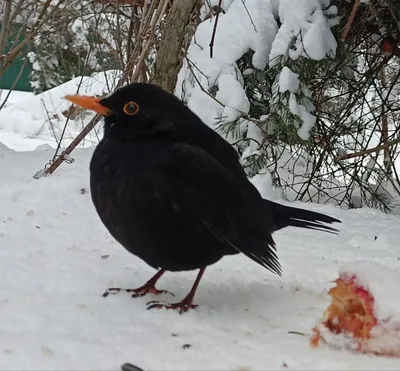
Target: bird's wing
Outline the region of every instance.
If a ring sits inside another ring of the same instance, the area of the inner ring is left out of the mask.
[[[217,238],[226,242],[234,248],[266,268],[281,275],[281,269],[275,251],[275,244],[270,233],[269,216],[264,210],[262,196],[256,197],[254,192],[248,192],[249,186],[246,179],[240,180],[226,167],[221,164],[212,156],[199,147],[181,143],[174,143],[165,150],[158,152],[157,165],[144,176],[159,177],[160,181],[156,188],[159,194],[174,203],[179,209],[195,218],[201,223]]]

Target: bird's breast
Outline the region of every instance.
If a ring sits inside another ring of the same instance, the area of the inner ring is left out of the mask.
[[[125,217],[130,218],[134,217],[135,211],[145,208],[145,203],[157,197],[157,184],[160,184],[159,173],[157,170],[157,165],[153,159],[156,155],[158,149],[151,146],[145,146],[134,143],[122,143],[106,142],[99,144],[94,153],[92,159],[90,166],[90,181],[93,201],[96,207],[102,208],[99,213],[105,210],[116,215],[117,211],[121,214],[126,213]]]

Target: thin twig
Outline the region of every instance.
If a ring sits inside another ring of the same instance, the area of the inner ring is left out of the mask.
[[[27,37],[16,46],[12,48],[10,52],[6,54],[0,55],[0,59],[3,63],[0,69],[0,77],[9,66],[10,66],[12,62],[19,54],[23,49],[35,36],[44,24],[53,14],[65,0],[59,0],[58,2],[49,13],[45,17],[47,9],[51,6],[52,0],[46,0],[46,1],[36,21]]]
[[[393,140],[381,145],[368,149],[349,154],[341,155],[336,157],[335,161],[340,161],[352,158],[359,157],[369,154],[373,153],[378,152],[383,149],[385,149],[400,143],[400,138],[396,138],[398,139]]]
[[[345,41],[349,32],[351,26],[354,20],[355,16],[355,15],[360,4],[360,0],[355,0],[351,13],[343,31],[341,39],[343,41]]]
[[[156,12],[158,16],[154,22],[150,23],[149,29],[145,31],[149,34],[147,41],[142,48],[140,56],[136,64],[134,73],[132,75],[132,80],[137,81],[140,75],[141,70],[146,56],[151,46],[154,41],[155,35],[155,29],[157,25],[161,23],[161,21],[164,16],[166,12],[167,7],[169,3],[169,0],[164,0],[160,2]]]
[[[3,13],[2,22],[0,33],[0,55],[4,53],[5,52],[5,48],[6,40],[7,38],[10,25],[10,19],[12,4],[12,0],[5,0],[5,5]]]
[[[209,46],[210,48],[210,58],[213,58],[213,51],[214,43],[217,27],[218,22],[220,13],[221,12],[222,0],[219,0],[219,2],[216,10],[216,14],[212,35]]]
[[[35,174],[34,178],[37,179],[45,175],[45,176],[53,173],[68,157],[84,138],[97,124],[101,120],[102,116],[97,114],[83,129],[78,135],[70,144],[52,163],[48,168]]]
[[[245,3],[245,0],[241,0],[242,3],[250,20],[255,31],[256,33],[257,31],[257,29],[255,25],[248,9]]]
[[[27,64],[27,60],[25,57],[25,59],[19,70],[19,71],[11,86],[8,90],[8,92],[5,98],[1,104],[0,107],[0,112],[5,106],[5,105],[9,98],[12,92],[15,88],[22,75],[23,72]]]

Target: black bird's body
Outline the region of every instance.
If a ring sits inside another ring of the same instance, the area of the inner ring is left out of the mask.
[[[254,249],[268,250],[268,243],[272,244],[269,231],[265,226],[265,219],[269,216],[263,214],[264,205],[258,193],[249,191],[235,179],[234,175],[201,149],[187,144],[141,140],[129,152],[129,156],[124,156],[118,159],[118,166],[114,168],[115,159],[99,161],[98,157],[102,156],[102,145],[107,151],[107,143],[100,144],[93,157],[91,168],[91,191],[94,204],[103,222],[115,239],[119,241],[127,250],[141,258],[153,268],[171,271],[181,271],[198,269],[214,263],[227,254],[234,254],[253,246],[245,246],[254,243]],[[271,254],[271,264],[275,261]],[[146,158],[145,162],[140,160]]]
[[[185,271],[205,268],[221,259],[225,255],[242,253],[278,275],[281,271],[272,236],[273,231],[289,226],[335,231],[319,222],[333,223],[338,220],[325,215],[305,210],[288,207],[264,200],[246,176],[233,147],[205,124],[177,98],[153,85],[145,84],[132,84],[119,90],[99,103],[111,111],[105,118],[104,136],[94,152],[90,166],[90,177],[92,200],[102,221],[113,237],[130,252],[154,268],[164,271]],[[127,102],[135,103],[140,109],[133,115],[124,114],[122,107]]]

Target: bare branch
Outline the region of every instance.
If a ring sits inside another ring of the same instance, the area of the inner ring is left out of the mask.
[[[211,40],[209,45],[210,49],[210,58],[213,58],[213,51],[214,41],[216,34],[217,26],[220,13],[221,12],[222,0],[219,0],[219,1],[216,12],[215,20],[211,38]]]
[[[10,25],[9,25],[12,6],[12,0],[5,0],[5,5],[4,9],[3,16],[2,24],[0,32],[0,55],[5,53],[5,45]]]

